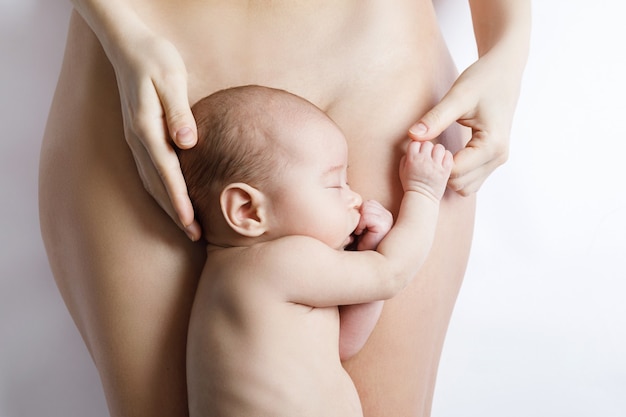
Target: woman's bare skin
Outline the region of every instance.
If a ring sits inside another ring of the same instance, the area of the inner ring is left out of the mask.
[[[146,178],[148,153],[130,139],[127,145],[121,107],[115,73],[98,39],[80,15],[72,14],[67,49],[42,148],[40,195],[42,232],[56,281],[99,371],[112,416],[186,416],[185,343],[190,307],[205,256],[203,246],[190,241],[149,193],[159,194]],[[220,89],[241,84],[260,84],[287,90],[306,98],[327,112],[341,127],[349,141],[351,186],[367,199],[374,199],[397,212],[401,191],[396,172],[407,130],[444,95],[458,76],[438,29],[432,4],[428,1],[400,1],[391,8],[386,1],[358,2],[262,2],[137,0],[131,2],[149,29],[168,39],[180,53],[186,65],[189,103]],[[428,260],[411,285],[395,298],[386,302],[380,321],[361,353],[344,364],[358,388],[365,416],[429,416],[438,362],[449,318],[465,271],[472,235],[475,198],[448,190],[442,201],[436,239]],[[455,154],[470,138],[469,132],[454,124],[437,139]],[[132,126],[126,125],[127,138]]]

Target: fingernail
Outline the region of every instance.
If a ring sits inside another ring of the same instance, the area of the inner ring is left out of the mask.
[[[409,130],[411,134],[413,134],[417,136],[422,136],[426,134],[428,129],[426,125],[422,123],[420,123],[414,126]]]
[[[189,145],[193,143],[193,134],[192,130],[188,127],[183,127],[183,128],[179,130],[176,134],[176,140],[179,144],[184,145]]]
[[[184,230],[190,240],[194,241],[194,242],[198,240],[201,236],[201,230],[199,226],[196,222],[195,222],[187,226],[186,226]]]

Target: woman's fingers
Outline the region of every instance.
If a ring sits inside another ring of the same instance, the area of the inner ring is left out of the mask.
[[[476,133],[466,147],[457,152],[454,156],[454,164],[448,184],[450,188],[462,195],[469,195],[477,191],[492,172],[506,161],[508,157],[508,149],[507,142],[503,142],[482,133]]]
[[[169,134],[175,145],[182,149],[187,149],[195,146],[197,139],[197,130],[196,123],[190,108],[187,92],[187,80],[184,72],[167,75],[163,80],[154,80],[154,86],[159,96],[163,110]]]
[[[409,130],[409,137],[416,141],[430,141],[435,139],[448,127],[455,122],[472,129],[472,137],[465,147],[454,154],[454,166],[447,186],[462,195],[468,195],[477,191],[489,175],[508,159],[509,135],[511,114],[509,101],[506,100],[508,96],[502,93],[499,85],[493,83],[492,67],[478,61],[464,71],[440,102],[430,110],[415,124]]]
[[[194,218],[193,207],[189,198],[177,155],[168,138],[162,115],[157,116],[154,108],[151,112],[148,105],[140,110],[133,124],[133,129],[126,132],[126,138],[133,154],[142,180],[145,188],[168,214],[188,235],[193,240],[199,240],[201,233],[200,227]],[[162,114],[160,108],[158,112]]]
[[[168,213],[188,234],[192,240],[197,240],[200,236],[199,226],[195,220],[193,207],[187,192],[187,187],[180,166],[178,158],[174,149],[166,139],[153,141],[148,141],[147,148],[150,159],[142,162],[148,165],[145,170],[153,173],[146,178],[150,181],[149,189],[160,204]]]
[[[418,141],[427,141],[432,140],[439,136],[444,130],[457,121],[465,117],[474,107],[470,98],[470,94],[464,94],[460,85],[454,85],[445,96],[416,123],[409,129],[409,137]]]
[[[160,150],[152,148],[152,155],[134,133],[127,132],[126,137],[137,166],[138,171],[145,189],[155,200],[159,205],[186,234],[193,241],[200,239],[202,232],[199,224],[194,218],[193,207],[187,193],[187,187],[181,173],[179,177],[172,175],[172,170],[166,167],[171,166],[180,166],[173,148]]]

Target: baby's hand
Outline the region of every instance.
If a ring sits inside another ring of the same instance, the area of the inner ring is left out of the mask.
[[[430,142],[417,142],[413,141],[408,144],[406,155],[402,159],[400,163],[400,178],[405,192],[410,191],[414,191],[439,201],[443,196],[450,173],[454,163],[452,154],[440,144],[434,145]]]
[[[393,224],[393,215],[378,202],[374,200],[366,200],[361,206],[360,210],[361,214],[360,221],[353,233],[358,236],[357,250],[375,250],[380,242],[390,230]]]

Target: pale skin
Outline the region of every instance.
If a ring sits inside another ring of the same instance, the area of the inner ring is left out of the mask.
[[[314,117],[314,123],[295,122],[300,126],[293,134],[287,126],[279,139],[289,161],[284,171],[260,188],[242,182],[226,185],[220,197],[222,219],[214,219],[213,223],[227,222],[227,233],[216,232],[208,235],[207,262],[201,278],[190,320],[187,362],[190,416],[363,416],[356,388],[341,364],[339,348],[340,319],[337,306],[368,303],[393,297],[414,278],[433,241],[438,210],[453,163],[451,153],[441,145],[411,142],[399,166],[403,196],[397,221],[389,231],[386,210],[373,200],[363,203],[360,195],[351,190],[347,182],[347,145],[339,129],[320,113]],[[353,233],[360,234],[359,251],[343,251],[351,242]],[[357,340],[366,341],[370,328],[359,326],[353,333]]]
[[[528,47],[529,1],[487,0],[470,1],[480,59],[458,77],[440,34],[431,2],[423,0],[397,1],[392,8],[386,1],[358,2],[272,2],[271,6],[258,3],[175,1],[75,0],[77,11],[71,20],[65,57],[42,146],[40,198],[42,232],[57,284],[99,371],[111,416],[160,416],[187,415],[185,356],[187,323],[197,283],[206,253],[178,230],[181,226],[193,240],[200,235],[168,135],[181,147],[194,146],[196,129],[188,105],[218,89],[241,84],[262,84],[286,89],[310,100],[330,115],[344,131],[350,150],[350,185],[367,199],[376,199],[396,214],[402,189],[395,173],[409,128],[415,140],[435,138],[454,153],[455,164],[440,209],[435,242],[422,268],[409,286],[385,305],[381,317],[362,351],[344,364],[358,389],[365,416],[428,416],[445,332],[464,273],[472,235],[475,191],[508,154],[509,133]],[[420,135],[416,126],[422,120],[428,129]],[[460,128],[453,121],[458,120],[471,129]]]

